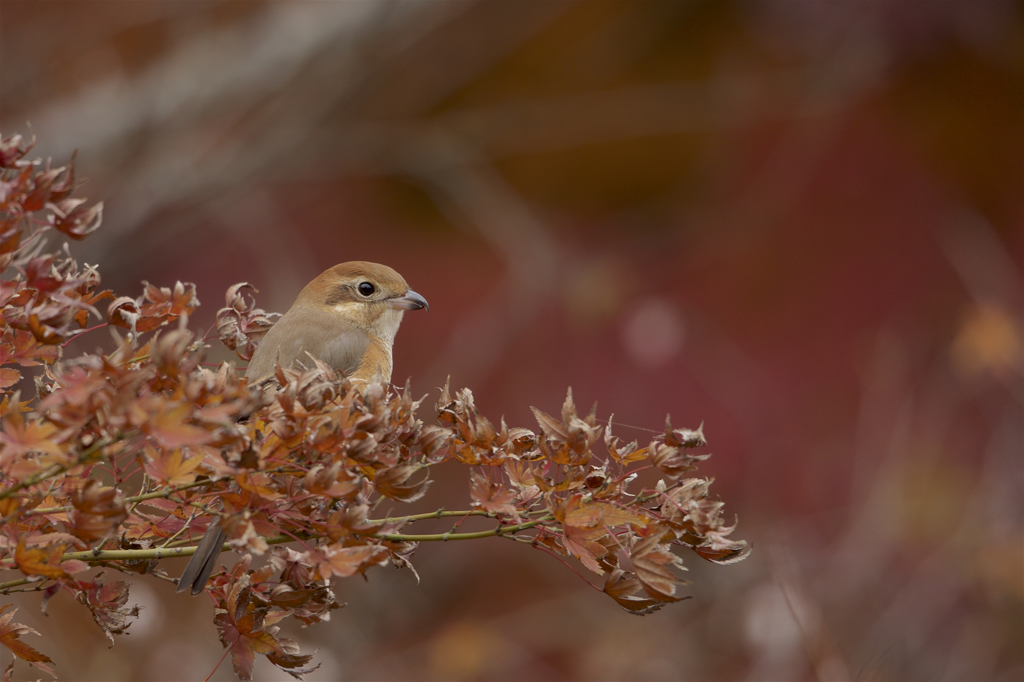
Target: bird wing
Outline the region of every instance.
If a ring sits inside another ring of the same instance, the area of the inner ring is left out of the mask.
[[[273,377],[277,361],[285,368],[299,361],[311,366],[307,353],[346,375],[350,375],[357,369],[370,341],[369,335],[362,329],[337,317],[314,309],[293,307],[270,329],[253,354],[246,373],[248,385],[255,385]]]

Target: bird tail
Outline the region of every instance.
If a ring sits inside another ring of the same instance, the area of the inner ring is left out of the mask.
[[[192,595],[196,595],[203,591],[216,563],[216,559],[223,550],[226,537],[224,531],[220,528],[219,521],[213,521],[207,531],[178,581],[176,592],[182,592],[189,588]]]

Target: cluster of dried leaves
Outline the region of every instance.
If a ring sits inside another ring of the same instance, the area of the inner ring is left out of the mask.
[[[9,278],[0,283],[0,424],[0,569],[20,571],[21,577],[0,584],[0,593],[39,589],[45,602],[63,589],[83,604],[110,638],[126,629],[138,610],[128,606],[128,583],[80,577],[95,566],[172,580],[159,566],[162,558],[189,555],[212,520],[220,518],[231,547],[244,555],[230,570],[215,573],[206,589],[216,603],[214,623],[240,677],[249,679],[257,653],[297,677],[314,669],[293,643],[279,636],[278,622],[291,616],[306,624],[327,620],[337,606],[330,582],[388,562],[406,568],[418,541],[506,537],[581,563],[603,579],[603,590],[628,611],[644,615],[680,598],[682,559],[672,550],[681,545],[718,564],[739,561],[749,552],[745,542],[730,540],[719,503],[708,498],[709,480],[685,477],[701,458],[690,450],[705,444],[701,431],[667,428],[647,445],[622,442],[591,413],[580,416],[569,393],[559,418],[534,410],[541,431],[495,425],[477,411],[470,391],[442,392],[433,425],[420,421],[411,393],[371,384],[362,393],[325,365],[277,369],[280,391],[267,395],[249,388],[230,363],[212,369],[200,363],[207,343],[186,328],[187,317],[199,305],[193,285],[160,288],[147,284],[137,300],[102,291],[97,270],[79,267],[68,253],[45,253],[45,234],[54,230],[78,240],[97,228],[102,207],[71,198],[74,167],[49,169],[23,159],[31,146],[16,135],[0,145],[0,259]],[[430,467],[455,461],[469,466],[470,509],[373,519],[373,511],[383,499],[414,503],[428,491]],[[217,325],[220,340],[247,359],[273,321],[254,304],[252,287],[243,284],[230,288]],[[62,346],[102,316],[94,305],[110,298],[102,326],[121,327],[113,352],[62,358]],[[485,531],[416,536],[403,531],[416,521],[444,516],[492,518],[495,526]],[[31,630],[0,611],[0,641],[21,658],[52,674],[49,659],[18,639]],[[36,367],[36,399],[23,401],[17,389],[24,367]],[[654,468],[661,478],[653,488],[638,488],[637,470]]]

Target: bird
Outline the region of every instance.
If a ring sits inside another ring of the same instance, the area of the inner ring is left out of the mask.
[[[288,311],[270,328],[253,353],[246,371],[246,383],[269,393],[276,385],[276,366],[289,367],[302,362],[311,364],[310,356],[345,375],[359,391],[371,382],[390,383],[393,368],[392,345],[405,312],[430,308],[425,298],[411,289],[400,274],[388,266],[364,261],[351,261],[336,265],[320,274],[302,289]],[[225,540],[225,534],[216,521],[211,524],[178,582],[176,592],[189,590],[193,596],[203,591]]]

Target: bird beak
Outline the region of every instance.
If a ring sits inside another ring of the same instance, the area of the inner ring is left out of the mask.
[[[403,296],[392,298],[388,300],[391,307],[406,310],[429,309],[428,301],[419,294],[411,290],[407,290]]]

